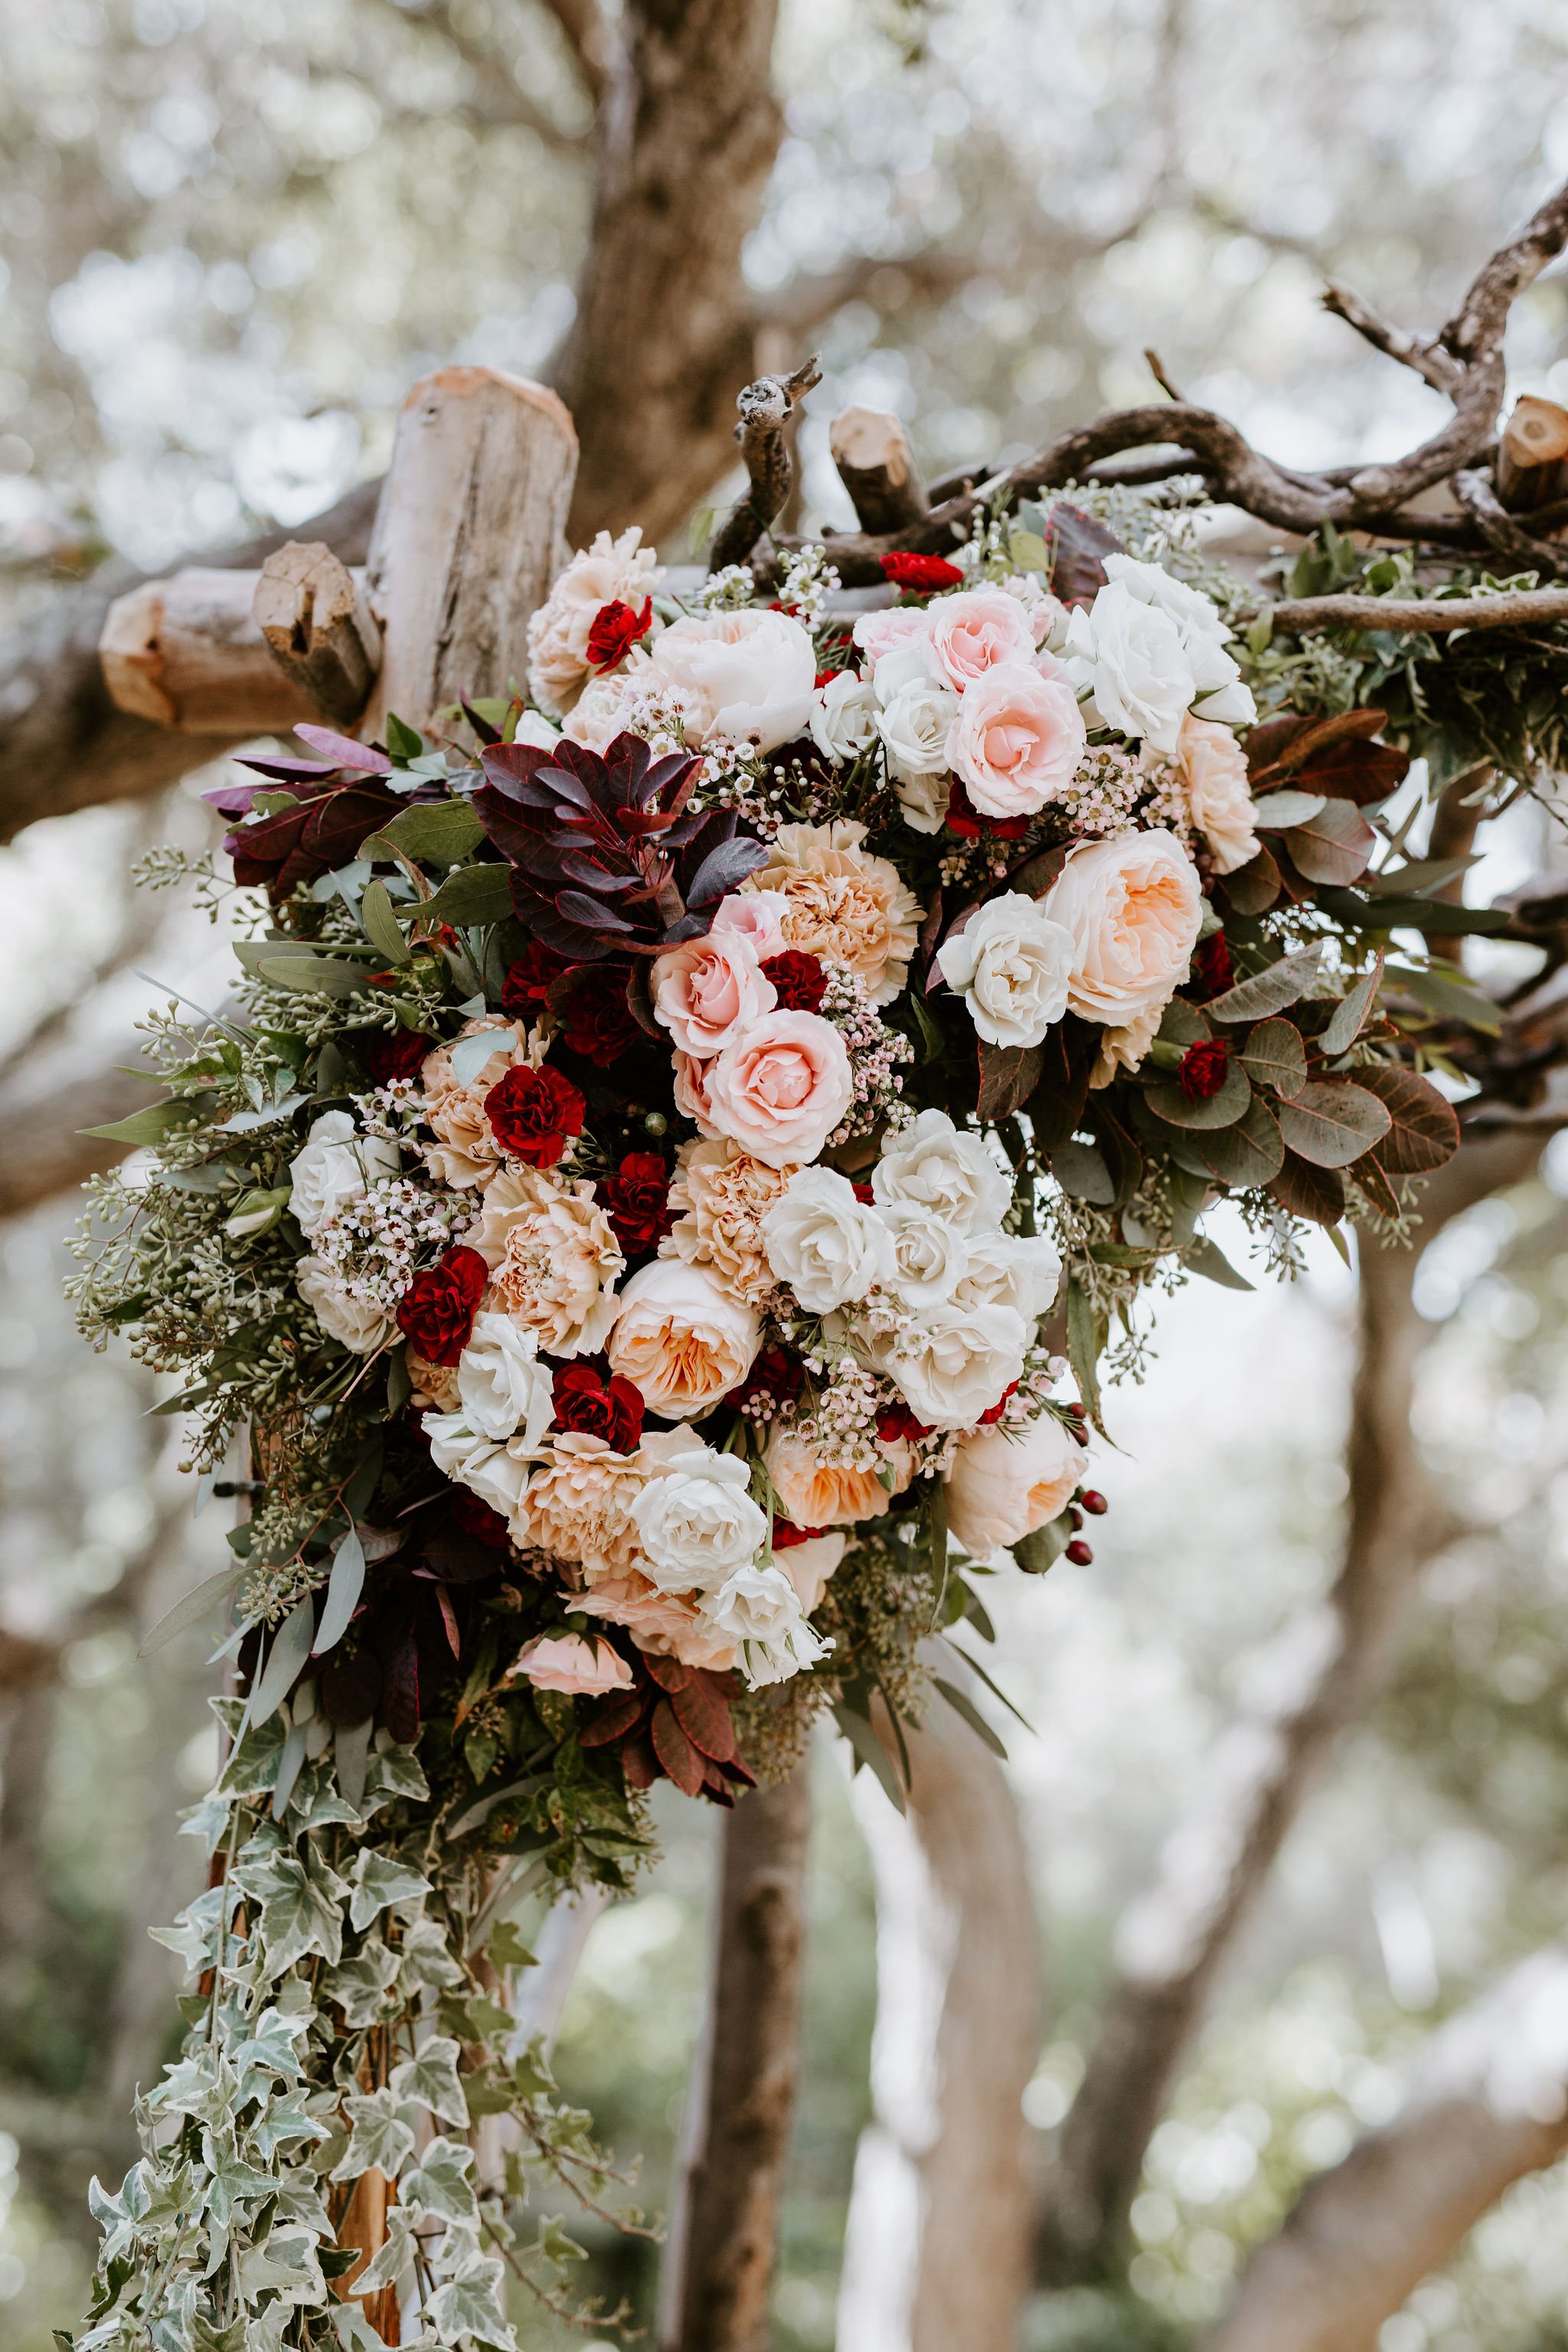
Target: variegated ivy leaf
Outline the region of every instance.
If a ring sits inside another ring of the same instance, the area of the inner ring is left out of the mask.
[[[143,2159],[129,2170],[117,2195],[104,2189],[95,2175],[90,2179],[88,2192],[89,2210],[106,2237],[100,2259],[106,2265],[137,2240],[148,2211],[150,2201],[146,2163]]]
[[[369,2094],[350,2094],[344,2103],[353,2126],[348,2148],[330,2177],[335,2181],[353,2180],[374,2168],[392,2179],[415,2148],[415,2133],[395,2112],[404,2095],[384,2087]]]
[[[418,1872],[382,1853],[361,1849],[351,1874],[353,1890],[350,1915],[353,1928],[363,1931],[384,1908],[395,1907],[401,1909],[418,1903],[432,1891],[430,1882]]]
[[[367,1769],[364,1802],[361,1809],[362,1817],[368,1819],[372,1813],[395,1797],[419,1801],[429,1798],[429,1787],[416,1756],[411,1748],[393,1748],[372,1754]]]
[[[274,2221],[285,2221],[300,2225],[319,2238],[331,2238],[333,2233],[333,2225],[320,2194],[314,2173],[297,2166],[284,2176],[278,2186],[274,2209]]]
[[[387,2009],[386,1996],[397,1980],[401,1965],[400,1956],[389,1949],[380,1936],[368,1937],[359,1952],[328,1973],[321,1987],[325,1997],[342,2008],[348,2027],[357,2030],[381,2021]]]
[[[265,2104],[246,2134],[247,2142],[262,2158],[269,2160],[279,2147],[298,2140],[323,2141],[331,2136],[328,2125],[306,2112],[301,2093],[283,2099],[274,2099]]]
[[[207,2130],[203,2137],[203,2159],[210,2175],[204,2194],[205,2210],[216,2228],[228,2230],[237,2207],[247,2203],[258,2204],[274,2193],[278,2183],[271,2172],[249,2164],[239,2155],[234,2130],[231,2125],[221,2131]]]
[[[468,2121],[468,2108],[456,2067],[460,2047],[454,2039],[439,2035],[426,2042],[414,2058],[394,2069],[389,2079],[392,2093],[399,2102],[413,2102],[424,2106],[440,2119],[466,2130]]]
[[[426,2305],[426,2316],[430,2326],[445,2337],[465,2338],[500,2352],[515,2352],[515,2336],[505,2317],[500,2299],[504,2268],[500,2261],[477,2253],[470,2256],[457,2273],[437,2289]]]
[[[452,2222],[478,2222],[479,2217],[476,2192],[468,2176],[474,2161],[473,2151],[441,2135],[433,2139],[424,2152],[417,2166],[404,2176],[399,2186],[400,2198],[410,2206],[418,2205],[426,2213]]]
[[[228,1802],[216,1797],[209,1797],[195,1806],[184,1810],[180,1816],[181,1825],[178,1834],[201,1837],[209,1859],[216,1853],[227,1831],[231,1811]]]
[[[284,2014],[278,2007],[271,2007],[258,2019],[250,2035],[234,2053],[234,2065],[240,2077],[238,2102],[242,2105],[263,2092],[266,2075],[271,2074],[290,2081],[301,2078],[304,2069],[293,2044],[307,2030],[307,2020],[302,2016]]]
[[[232,1885],[208,1888],[180,1913],[174,1927],[152,1928],[152,1938],[177,1954],[184,1960],[188,1973],[195,1976],[216,1962],[220,1928],[227,1926],[238,1899],[238,1889]]]
[[[402,1941],[403,1979],[407,1986],[449,1990],[463,1983],[463,1972],[449,1946],[447,1936],[437,1921],[422,1916],[408,1926]]]
[[[200,2313],[195,2313],[190,2321],[189,2338],[191,2352],[246,2352],[246,2324],[243,2318],[236,2319],[228,2327],[219,2326]]]
[[[382,2337],[371,2328],[363,2316],[351,2302],[333,2305],[331,2316],[340,2352],[385,2352]]]
[[[262,1907],[259,1934],[263,1982],[271,1982],[308,1954],[318,1951],[334,1967],[342,1958],[342,1907],[350,1890],[318,1853],[310,1851],[303,1864],[289,1855],[277,1855],[271,1859],[261,1892]]]
[[[265,2242],[241,2252],[237,2265],[237,2288],[242,2302],[252,2303],[264,2292],[277,2290],[284,2305],[326,2303],[327,2295],[314,2240],[303,2230],[274,2230]],[[247,2345],[256,2343],[254,2326],[246,2338]]]
[[[148,2108],[190,2116],[205,2123],[216,2125],[232,2112],[237,2102],[235,2077],[229,2066],[208,2049],[181,2060],[167,2070],[163,2080],[147,2097]]]
[[[368,2264],[347,2291],[354,2296],[363,2296],[398,2283],[414,2257],[415,2216],[400,2204],[388,2207],[385,2216],[387,2236]]]
[[[336,1790],[331,1772],[322,1763],[307,1764],[299,1774],[286,1813],[290,1833],[296,1837],[338,1823],[358,1826],[362,1817]]]
[[[275,1713],[264,1722],[248,1728],[229,1757],[210,1795],[221,1798],[248,1798],[270,1792],[275,1781],[287,1732],[280,1717]]]

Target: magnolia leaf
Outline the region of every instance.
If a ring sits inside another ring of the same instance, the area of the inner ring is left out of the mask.
[[[1020,1570],[1030,1574],[1044,1574],[1063,1553],[1073,1534],[1072,1519],[1065,1508],[1057,1517],[1018,1539],[1011,1548],[1014,1559]]]
[[[1096,1313],[1088,1291],[1074,1278],[1068,1281],[1067,1301],[1068,1357],[1081,1399],[1095,1427],[1103,1434],[1098,1376],[1098,1360],[1105,1342],[1104,1318]]]
[[[1301,998],[1316,976],[1322,953],[1322,942],[1317,942],[1283,958],[1208,1002],[1204,1009],[1210,1019],[1226,1023],[1257,1020],[1280,1012]]]
[[[1333,885],[1351,884],[1363,872],[1376,843],[1376,835],[1353,802],[1330,798],[1315,816],[1286,832],[1286,845],[1294,865],[1310,881]]]
[[[314,1626],[314,1601],[308,1594],[283,1622],[275,1637],[265,1665],[252,1686],[247,1712],[250,1722],[259,1725],[272,1717],[309,1658]]]
[[[1253,810],[1253,825],[1258,830],[1284,830],[1305,824],[1319,815],[1325,805],[1325,795],[1292,790],[1279,790],[1258,798]]]
[[[399,2098],[394,2087],[384,2086],[366,2095],[350,2093],[343,2103],[352,2126],[348,2148],[330,2177],[334,2181],[352,2180],[374,2168],[392,2179],[416,2147],[416,2133],[397,2114]]]
[[[1317,1042],[1321,1052],[1331,1059],[1347,1051],[1359,1035],[1383,976],[1384,959],[1380,951],[1373,971],[1363,977],[1344,998]]]
[[[1222,1286],[1239,1291],[1252,1292],[1256,1286],[1236,1269],[1215,1243],[1207,1237],[1199,1235],[1184,1251],[1183,1262],[1192,1271]]]
[[[384,726],[384,732],[387,750],[396,761],[405,763],[420,757],[426,751],[423,736],[416,729],[394,713],[388,712]],[[320,730],[300,730],[319,748],[324,748],[320,741]]]
[[[1253,1095],[1248,1074],[1239,1059],[1231,1060],[1221,1085],[1214,1094],[1204,1099],[1190,1098],[1179,1083],[1163,1079],[1150,1084],[1145,1090],[1150,1108],[1170,1125],[1189,1129],[1211,1130],[1233,1125],[1244,1116]]]
[[[474,2161],[473,2150],[441,2135],[433,2139],[422,2153],[416,2167],[405,2175],[400,2184],[400,2198],[407,2204],[420,2206],[426,2212],[457,2223],[478,2221],[479,2212],[475,2189],[468,2177]]]
[[[1386,1175],[1426,1173],[1445,1164],[1458,1150],[1461,1133],[1454,1108],[1424,1076],[1390,1066],[1374,1064],[1357,1069],[1356,1085],[1374,1096],[1389,1116],[1389,1129],[1374,1145],[1373,1158]]]
[[[468,2113],[456,2063],[461,2052],[456,2040],[437,2035],[423,2044],[415,2057],[395,2067],[389,2077],[392,2091],[398,2102],[422,2105],[441,2120],[466,2130],[468,2123]]]
[[[353,1927],[362,1932],[383,1909],[420,1903],[432,1890],[430,1882],[418,1872],[382,1853],[362,1849],[350,1874],[353,1894],[350,1914]]]
[[[1291,1022],[1273,1016],[1262,1022],[1250,1033],[1239,1059],[1256,1084],[1269,1086],[1279,1096],[1293,1097],[1306,1082],[1307,1066],[1305,1049],[1300,1033]]]
[[[1293,1099],[1279,1103],[1277,1113],[1281,1135],[1291,1150],[1315,1166],[1332,1169],[1347,1167],[1390,1131],[1391,1113],[1374,1092],[1345,1081],[1309,1083]]]
[[[363,893],[359,909],[361,924],[367,937],[395,967],[405,965],[412,961],[411,951],[394,911],[386,883],[378,877],[369,883]]]
[[[366,1566],[364,1549],[357,1529],[352,1525],[334,1550],[321,1620],[313,1642],[311,1654],[319,1657],[333,1648],[347,1629],[363,1588]]]
[[[506,920],[512,913],[510,869],[503,864],[488,862],[455,869],[420,910],[425,922],[442,921],[459,927],[485,926]]]

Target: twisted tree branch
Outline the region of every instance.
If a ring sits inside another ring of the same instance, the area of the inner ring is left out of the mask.
[[[749,488],[715,536],[710,557],[710,572],[743,561],[772,524],[788,499],[794,471],[784,433],[797,403],[821,380],[816,357],[804,362],[788,376],[766,375],[750,383],[737,398],[741,419],[734,430],[749,473]]]

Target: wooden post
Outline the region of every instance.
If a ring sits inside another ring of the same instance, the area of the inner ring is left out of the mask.
[[[703,2041],[692,2068],[688,2095],[694,2103],[684,2163],[675,2184],[658,2329],[661,2352],[767,2352],[769,2299],[796,2084],[805,1947],[804,1884],[809,1819],[808,1762],[803,1762],[786,1781],[746,1795],[724,1819],[713,1969]]]
[[[366,707],[382,657],[381,635],[357,579],[323,542],[289,542],[267,559],[254,590],[252,614],[276,665],[321,713],[341,726],[353,726]]]
[[[380,736],[390,711],[420,729],[464,695],[504,695],[526,682],[528,623],[558,568],[577,457],[577,440],[570,416],[556,394],[541,386],[485,367],[448,367],[416,383],[399,418],[393,460],[376,518],[367,568],[368,595],[386,641],[381,671],[360,731],[369,740]]]
[[[905,427],[896,415],[857,404],[841,413],[830,428],[830,449],[837,468],[853,503],[862,531],[878,536],[900,530],[919,521],[928,510],[928,501]]]

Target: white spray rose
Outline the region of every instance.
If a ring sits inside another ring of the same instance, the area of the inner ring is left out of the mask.
[[[929,835],[942,832],[951,803],[952,781],[950,774],[942,771],[911,779],[895,778],[894,788],[904,820],[913,831]]]
[[[957,694],[936,679],[922,677],[906,685],[883,706],[876,723],[884,745],[889,771],[898,782],[911,782],[940,774],[945,776],[951,766],[948,746],[961,707]]]
[[[761,1233],[770,1268],[811,1314],[822,1314],[859,1298],[892,1271],[889,1234],[879,1215],[858,1200],[849,1181],[832,1170],[814,1165],[793,1176],[782,1200],[762,1219]]]
[[[967,1234],[998,1227],[1012,1200],[1012,1180],[980,1137],[960,1132],[946,1113],[929,1108],[888,1139],[871,1178],[875,1200],[881,1208],[902,1203],[923,1209]]]
[[[702,1612],[720,1635],[740,1646],[742,1669],[751,1687],[781,1682],[821,1659],[832,1647],[809,1626],[794,1583],[779,1566],[751,1563],[733,1571]]]
[[[949,985],[964,996],[978,1036],[997,1046],[1037,1046],[1066,1011],[1074,950],[1073,936],[1030,898],[1009,891],[987,902],[957,937],[945,940],[935,960]]]
[[[1196,685],[1195,713],[1201,718],[1235,727],[1252,724],[1258,715],[1254,697],[1241,680],[1238,664],[1225,649],[1234,634],[1210,598],[1157,565],[1140,562],[1121,552],[1108,556],[1104,564],[1109,582],[1123,583],[1134,596],[1165,613],[1175,625]]]
[[[668,1594],[713,1594],[733,1571],[753,1559],[767,1534],[767,1517],[750,1496],[747,1463],[692,1441],[685,1450],[673,1453],[663,1474],[649,1480],[631,1507],[647,1563],[647,1573],[658,1590]]]
[[[878,702],[874,684],[846,669],[834,675],[824,688],[814,690],[810,726],[811,735],[824,756],[840,764],[850,764],[876,741]]]
[[[963,1307],[954,1303],[933,1307],[913,1328],[876,1343],[875,1360],[898,1386],[919,1420],[940,1428],[964,1428],[973,1423],[1021,1378],[1030,1329],[1020,1316],[1003,1307]]]
[[[525,1452],[533,1450],[550,1424],[553,1414],[552,1375],[538,1360],[538,1335],[503,1313],[482,1311],[476,1318],[469,1339],[459,1359],[457,1377],[464,1417],[477,1433],[496,1442],[518,1436]]]
[[[903,1202],[888,1204],[881,1212],[891,1241],[893,1265],[887,1284],[905,1309],[919,1312],[950,1298],[967,1270],[970,1248],[963,1234],[923,1206]]]
[[[397,1147],[389,1141],[358,1135],[351,1114],[336,1109],[321,1114],[312,1124],[305,1145],[290,1164],[290,1211],[307,1236],[313,1240],[327,1219],[351,1201],[362,1195],[373,1181],[397,1173],[400,1164]]]
[[[1099,592],[1090,607],[1073,610],[1066,638],[1066,666],[1076,689],[1089,696],[1082,707],[1086,722],[1141,738],[1165,752],[1174,751],[1182,720],[1198,689],[1175,623],[1166,612],[1134,595],[1125,583],[1111,583]]]
[[[359,1355],[373,1354],[391,1335],[395,1326],[380,1307],[353,1296],[336,1273],[318,1257],[310,1255],[299,1261],[296,1270],[297,1288],[327,1335]]]

